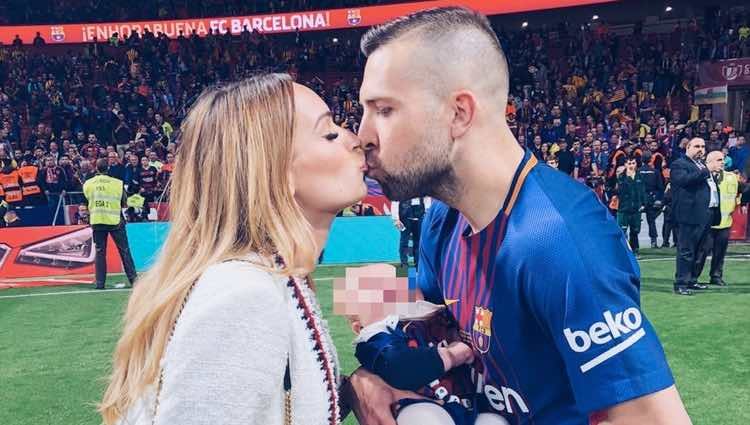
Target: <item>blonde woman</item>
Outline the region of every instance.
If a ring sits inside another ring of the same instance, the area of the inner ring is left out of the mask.
[[[335,124],[325,103],[313,92],[281,75],[266,75],[207,90],[195,103],[181,127],[181,145],[171,186],[171,229],[156,264],[142,277],[131,296],[124,319],[124,330],[114,353],[112,373],[100,409],[105,424],[161,425],[222,424],[337,424],[340,420],[338,388],[340,381],[335,350],[308,279],[336,213],[366,195],[364,156],[358,138]]]

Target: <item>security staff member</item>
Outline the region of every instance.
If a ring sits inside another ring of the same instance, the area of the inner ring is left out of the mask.
[[[88,201],[88,206],[96,251],[95,268],[96,275],[95,282],[95,289],[105,289],[106,271],[106,256],[108,237],[111,234],[122,259],[124,270],[132,287],[136,278],[136,271],[130,251],[121,208],[127,204],[122,180],[107,176],[108,166],[108,159],[99,159],[96,164],[97,172],[96,176],[86,181],[83,187],[84,195]]]
[[[46,203],[46,199],[41,189],[39,168],[37,166],[30,164],[24,162],[22,167],[17,170],[21,180],[22,194],[27,205],[42,205]]]
[[[15,163],[10,163],[2,170],[0,170],[0,183],[1,191],[5,201],[8,205],[8,210],[20,206],[23,201],[23,197],[21,185],[21,179],[17,169],[16,168]]]
[[[619,205],[617,215],[618,224],[629,239],[630,248],[637,257],[639,250],[638,236],[641,226],[641,213],[643,212],[646,200],[645,187],[644,183],[640,175],[637,171],[637,160],[632,156],[627,158],[623,169],[619,169],[616,188],[619,199]],[[630,232],[628,236],[628,228]]]
[[[422,221],[430,202],[429,198],[421,198],[421,197],[402,202],[392,202],[391,207],[391,213],[396,227],[401,232],[399,248],[401,267],[404,268],[408,267],[409,251],[409,240],[412,240],[413,255],[415,266],[418,266],[419,248],[420,233]]]
[[[663,195],[664,189],[662,179],[659,173],[655,168],[651,159],[651,152],[646,151],[643,155],[643,163],[638,172],[645,186],[646,199],[645,206],[645,210],[649,231],[649,235],[652,248],[657,248],[657,240],[658,236],[656,223],[656,219],[661,212],[663,203]]]
[[[671,165],[671,174],[673,217],[678,228],[676,270],[674,290],[677,295],[692,295],[692,289],[703,289],[707,286],[697,283],[696,268],[696,259],[707,235],[710,226],[719,224],[720,220],[718,187],[713,179],[712,173],[720,171],[717,167],[717,163],[704,164],[705,141],[700,138],[693,138],[687,143],[685,156],[673,161]]]
[[[719,206],[721,215],[721,222],[717,225],[711,227],[697,259],[695,275],[699,277],[702,272],[707,256],[712,255],[710,274],[710,284],[723,286],[727,285],[723,280],[723,266],[729,240],[729,236],[732,225],[732,214],[740,200],[740,184],[736,174],[724,171],[724,154],[720,151],[712,151],[707,156],[707,165],[716,163],[716,168],[721,167],[719,171],[712,174],[717,183],[720,196]]]

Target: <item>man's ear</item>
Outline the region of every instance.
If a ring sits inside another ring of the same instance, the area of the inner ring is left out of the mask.
[[[454,93],[451,100],[453,112],[453,120],[451,126],[451,135],[453,139],[459,138],[466,134],[474,123],[477,109],[477,102],[474,94],[469,91],[464,90]]]

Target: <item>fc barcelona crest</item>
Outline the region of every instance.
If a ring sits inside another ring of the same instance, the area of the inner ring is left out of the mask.
[[[361,15],[361,13],[359,9],[349,9],[347,12],[347,20],[350,25],[355,26],[360,24],[362,20]]]
[[[475,310],[472,331],[472,342],[475,349],[481,353],[484,354],[488,352],[491,338],[492,311],[482,306],[475,306]]]
[[[64,27],[62,26],[53,26],[50,28],[51,38],[52,40],[56,42],[60,42],[64,41],[65,37]]]

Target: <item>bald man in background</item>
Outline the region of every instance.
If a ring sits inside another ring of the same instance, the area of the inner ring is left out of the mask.
[[[724,155],[722,151],[713,151],[707,154],[706,163],[708,168],[720,170],[712,172],[712,178],[716,183],[719,195],[719,209],[721,217],[721,221],[709,229],[704,242],[699,251],[694,272],[696,278],[700,276],[708,255],[712,256],[710,272],[710,285],[726,286],[723,277],[723,267],[729,241],[729,235],[732,224],[732,215],[740,200],[741,185],[736,174],[724,170]]]
[[[423,222],[417,283],[428,301],[447,305],[484,368],[471,370],[477,386],[475,410],[504,416],[510,423],[597,425],[654,424],[684,425],[690,423],[654,329],[640,309],[638,265],[615,221],[589,188],[541,163],[519,146],[504,117],[509,87],[508,65],[499,42],[486,17],[466,9],[453,7],[420,11],[368,30],[361,42],[361,51],[368,57],[359,99],[365,108],[359,134],[367,152],[368,176],[377,179],[390,199],[401,201],[426,195],[436,199]],[[395,425],[391,408],[415,402],[401,400],[405,395],[361,367],[351,376],[343,397],[352,405],[361,425]],[[451,396],[442,392],[443,400],[450,403]]]

